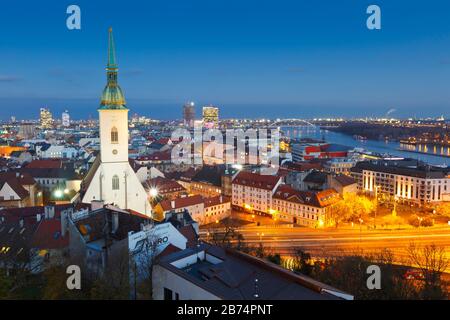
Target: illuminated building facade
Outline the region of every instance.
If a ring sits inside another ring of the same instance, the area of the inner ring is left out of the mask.
[[[351,169],[352,175],[358,183],[359,190],[373,195],[377,193],[387,194],[400,201],[420,205],[430,203],[436,203],[450,200],[450,179],[447,171],[441,168],[434,168],[417,163],[419,165],[402,166],[401,162],[377,161],[379,162],[361,162]]]
[[[234,178],[232,185],[232,206],[252,213],[273,214],[274,212],[272,205],[272,198],[275,191],[282,182],[282,178],[277,176],[261,175],[254,173],[242,171]]]
[[[203,122],[203,126],[207,128],[218,128],[219,118],[219,108],[214,106],[204,106],[202,112]]]
[[[69,127],[70,125],[70,115],[68,111],[66,109],[62,114],[62,126],[65,127]]]
[[[328,213],[331,209],[331,206],[340,201],[340,196],[334,189],[329,189],[317,192],[307,191],[299,191],[287,185],[281,185],[275,192],[273,199],[273,208],[276,213],[276,217],[283,221],[299,225],[310,227],[322,227],[328,224]]]
[[[53,119],[52,114],[48,108],[41,108],[40,111],[40,125],[42,129],[51,129],[53,126]]]

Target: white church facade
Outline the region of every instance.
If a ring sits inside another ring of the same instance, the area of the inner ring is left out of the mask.
[[[118,70],[116,60],[112,29],[109,29],[109,37],[107,75],[107,84],[103,92],[99,110],[100,152],[99,159],[85,178],[83,189],[82,202],[87,203],[94,201],[100,201],[106,204],[111,204],[125,210],[132,210],[150,216],[152,211],[146,191],[129,163],[128,150],[128,108],[122,91],[117,81]]]

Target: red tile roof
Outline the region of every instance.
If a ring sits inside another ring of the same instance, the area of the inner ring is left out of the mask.
[[[300,203],[321,208],[326,207],[335,203],[340,200],[339,194],[335,190],[331,189],[324,190],[319,192],[305,191],[299,191],[295,189],[288,185],[280,185],[275,192],[272,198],[296,203]]]
[[[34,234],[32,243],[34,247],[41,249],[59,249],[67,247],[69,244],[69,232],[63,237],[61,233],[61,221],[58,219],[43,219],[39,224],[37,229]]]
[[[136,158],[137,161],[170,161],[171,159],[171,152],[156,152],[150,155],[142,156]]]
[[[182,250],[171,244],[170,244],[158,255],[161,257],[166,256],[172,253],[177,252]]]
[[[268,190],[273,190],[278,182],[279,182],[281,178],[277,176],[266,175],[262,175],[250,172],[242,171],[237,175],[233,181],[233,185],[234,184],[242,185],[256,188]]]
[[[177,182],[173,180],[161,177],[157,177],[152,179],[147,180],[147,182],[146,186],[157,189],[159,194],[164,195],[169,193],[186,191],[186,189]]]
[[[214,197],[204,198],[204,207],[210,207],[215,206],[221,204],[228,203],[232,200],[228,197],[224,196],[216,196]]]
[[[186,197],[176,199],[171,201],[172,200],[164,200],[160,202],[160,204],[164,211],[168,211],[187,207],[203,203],[203,197],[200,195],[196,195],[192,196]],[[174,206],[171,205],[174,204]]]
[[[53,169],[62,168],[63,166],[62,160],[60,159],[48,159],[44,160],[34,160],[27,165],[26,164],[26,168],[39,168],[43,169],[44,168],[49,169]]]
[[[17,179],[9,179],[9,180],[2,182],[0,182],[0,189],[4,187],[5,184],[9,185],[11,188],[17,195],[20,199],[21,201],[29,196],[29,192],[25,189],[22,186]],[[9,199],[4,199],[7,200]]]
[[[344,175],[339,175],[335,177],[335,179],[336,181],[343,186],[347,186],[356,183],[356,181],[352,178],[348,176]]]
[[[0,182],[9,181],[7,180],[13,179],[17,179],[21,185],[32,185],[36,184],[36,182],[32,176],[28,173],[24,172],[4,172],[0,173]]]
[[[192,225],[188,225],[180,228],[178,230],[183,236],[187,238],[187,247],[193,247],[197,245],[198,236],[195,230]]]
[[[322,164],[319,162],[299,162],[291,163],[293,162],[289,162],[285,164],[284,163],[283,167],[289,170],[294,171],[306,171],[310,170],[315,169],[319,170],[322,169]]]

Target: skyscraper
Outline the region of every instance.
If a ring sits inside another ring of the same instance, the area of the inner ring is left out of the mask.
[[[48,108],[41,108],[40,111],[40,125],[42,129],[51,129],[53,126],[53,119],[52,114]]]
[[[147,215],[151,215],[151,206],[149,202],[147,193],[129,163],[128,154],[129,139],[128,126],[128,108],[122,91],[117,80],[118,74],[112,30],[110,27],[109,34],[107,73],[107,83],[103,91],[100,106],[98,110],[99,114],[100,138],[100,155],[83,182],[83,203],[92,203],[92,201],[98,201],[108,204],[113,204],[122,209],[128,209]]]
[[[207,128],[218,128],[219,116],[219,108],[211,105],[209,105],[203,107],[203,114],[202,112],[203,118],[203,126]]]
[[[192,127],[194,126],[195,114],[195,106],[194,102],[188,102],[190,103],[186,103],[183,107],[183,114],[184,126],[188,127]]]
[[[69,127],[70,125],[70,116],[68,110],[65,110],[62,114],[62,126],[65,127]]]

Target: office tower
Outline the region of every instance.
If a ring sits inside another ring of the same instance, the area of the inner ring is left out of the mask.
[[[195,126],[194,125],[195,115],[195,106],[194,102],[188,102],[190,103],[186,103],[183,107],[183,114],[184,126],[191,127]]]
[[[218,128],[219,116],[219,108],[211,105],[207,106],[204,106],[202,116],[203,114],[203,126],[206,128]]]
[[[70,116],[67,110],[65,110],[62,114],[62,126],[65,127],[69,127],[70,125]]]
[[[40,125],[42,129],[51,129],[53,126],[53,121],[52,114],[48,108],[41,108],[40,111]]]

